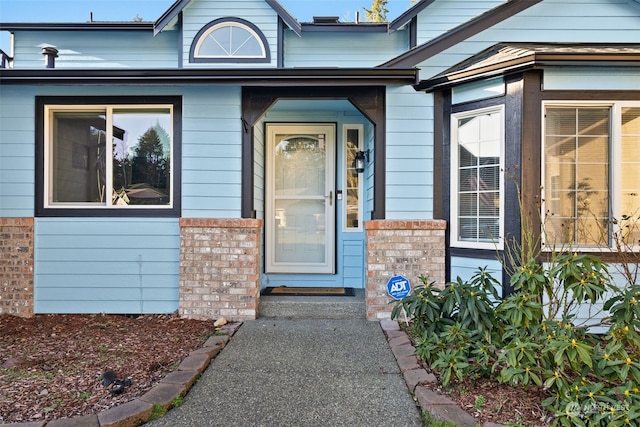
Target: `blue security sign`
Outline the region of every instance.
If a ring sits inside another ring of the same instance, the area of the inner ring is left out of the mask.
[[[411,286],[409,280],[402,276],[394,276],[389,279],[387,285],[387,289],[388,293],[392,298],[396,300],[400,300],[404,298],[410,294],[411,290]]]

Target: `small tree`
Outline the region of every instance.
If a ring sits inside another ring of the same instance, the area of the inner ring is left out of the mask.
[[[388,10],[387,8],[388,0],[372,0],[372,4],[371,9],[364,8],[366,16],[366,20],[370,22],[387,22],[387,18]]]

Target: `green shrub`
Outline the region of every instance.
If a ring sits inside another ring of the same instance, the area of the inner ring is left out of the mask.
[[[500,300],[495,290],[499,284],[485,269],[481,269],[468,281],[458,279],[439,288],[426,277],[420,277],[422,284],[393,308],[392,317],[397,319],[403,311],[412,319],[411,330],[417,342],[416,352],[437,372],[443,385],[466,378],[495,377],[498,381],[518,387],[538,386],[546,390],[549,397],[540,403],[554,415],[553,425],[572,426],[598,426],[639,425],[640,418],[640,286],[634,285],[622,291],[611,285],[606,264],[594,255],[566,252],[552,254],[551,259],[544,264],[530,258],[514,269],[510,283],[514,290],[512,295]],[[603,335],[589,334],[588,325],[575,325],[577,311],[581,304],[603,303],[609,315],[609,331]],[[607,302],[602,300],[608,291],[614,294]]]

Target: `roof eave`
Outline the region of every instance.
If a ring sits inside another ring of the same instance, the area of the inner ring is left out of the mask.
[[[14,31],[66,31],[91,30],[142,30],[147,31],[153,28],[153,22],[113,22],[102,21],[98,22],[70,23],[18,23],[0,23],[0,30],[13,32]]]
[[[156,35],[162,31],[187,5],[192,0],[177,0],[154,24],[154,35]],[[289,28],[291,28],[299,37],[301,34],[301,26],[299,22],[275,0],[264,0],[270,6]]]
[[[413,87],[419,91],[431,92],[456,85],[484,79],[501,75],[508,75],[529,70],[571,67],[640,67],[640,54],[568,54],[546,53],[534,53],[517,59],[453,73],[423,81]]]
[[[391,33],[398,30],[408,23],[414,18],[422,11],[436,0],[421,0],[403,13],[389,24],[389,32]]]
[[[269,6],[273,9],[282,20],[296,35],[301,36],[302,32],[302,28],[300,23],[276,0],[265,0]]]
[[[476,17],[425,43],[402,54],[378,66],[382,68],[401,67],[413,67],[422,62],[465,40],[530,7],[541,2],[543,0],[510,0],[505,3],[495,7]]]
[[[161,32],[183,9],[191,0],[177,0],[157,19],[154,25],[154,36]]]
[[[375,33],[373,32],[382,33],[388,33],[388,24],[384,23],[350,23],[319,24],[315,23],[302,23],[302,32],[352,32]]]
[[[0,69],[0,85],[103,85],[107,84],[138,85],[213,84],[227,85],[302,86],[321,86],[356,85],[360,86],[379,85],[417,85],[417,69],[401,69],[383,70],[379,69],[337,68],[255,69],[219,69],[215,70],[193,69],[168,70],[164,69],[119,69],[99,70],[59,69],[32,70]]]

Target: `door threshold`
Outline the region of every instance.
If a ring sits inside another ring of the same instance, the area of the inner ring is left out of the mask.
[[[266,287],[261,291],[261,295],[295,296],[355,296],[355,292],[354,288],[343,288],[321,287],[301,287],[279,286],[277,287]]]

